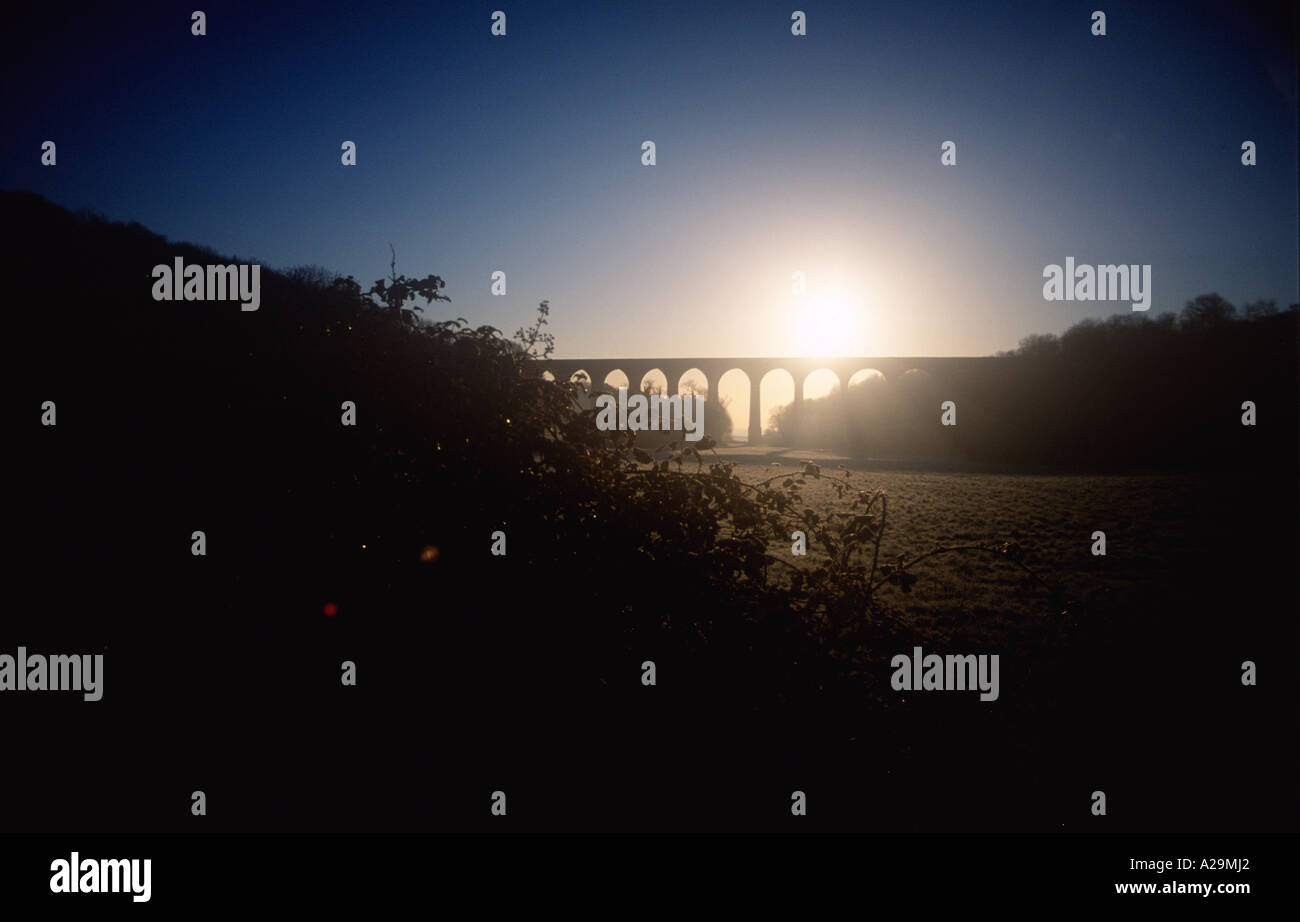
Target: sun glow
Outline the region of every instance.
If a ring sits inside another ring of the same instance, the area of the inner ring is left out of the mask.
[[[804,355],[817,356],[852,355],[860,351],[862,331],[862,306],[838,291],[831,291],[808,298],[796,300],[793,309],[794,340]]]

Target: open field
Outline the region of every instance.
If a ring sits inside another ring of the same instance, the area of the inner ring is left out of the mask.
[[[893,462],[853,460],[824,452],[779,450],[760,447],[719,449],[719,458],[735,462],[738,475],[748,483],[800,471],[804,460],[815,461],[825,475],[845,476],[854,489],[839,498],[829,478],[806,477],[802,496],[821,513],[849,511],[856,490],[887,492],[886,532],[881,545],[881,561],[903,553],[910,558],[935,546],[1016,542],[1026,550],[1025,563],[1046,581],[1061,586],[1069,599],[1083,599],[1096,590],[1107,590],[1118,599],[1186,594],[1189,580],[1209,575],[1229,539],[1236,554],[1255,542],[1266,559],[1270,536],[1247,527],[1253,512],[1272,499],[1252,496],[1250,482],[1202,473],[1106,475],[977,473],[948,470],[902,470]],[[1016,638],[1037,619],[1053,614],[1047,592],[1024,586],[1024,573],[1008,561],[991,554],[960,552],[928,559],[913,570],[921,579],[909,595],[889,589],[888,603],[921,632],[944,641],[972,635],[988,641]],[[1092,555],[1093,532],[1106,532],[1107,556]],[[789,555],[789,543],[772,541],[772,554]],[[810,543],[808,563],[825,557],[823,551]]]

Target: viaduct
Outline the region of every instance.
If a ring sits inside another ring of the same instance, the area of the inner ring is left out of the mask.
[[[566,380],[583,371],[595,388],[601,388],[611,373],[619,370],[627,377],[630,389],[637,390],[647,374],[657,370],[666,377],[669,393],[677,393],[684,375],[689,372],[706,387],[711,398],[716,397],[719,379],[734,369],[746,374],[750,389],[748,430],[751,444],[762,441],[760,390],[763,379],[771,372],[785,370],[795,382],[792,414],[797,426],[806,380],[816,370],[827,369],[835,374],[842,391],[853,376],[862,370],[873,370],[881,374],[886,382],[903,383],[910,374],[928,380],[944,399],[955,399],[983,388],[983,384],[1009,373],[1008,362],[1000,357],[944,357],[724,358],[581,358],[544,360],[540,365],[558,380]]]

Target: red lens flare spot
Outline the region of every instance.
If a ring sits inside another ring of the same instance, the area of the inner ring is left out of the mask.
[[[323,607],[324,614],[329,617],[334,617],[338,611],[338,606],[334,603],[330,602],[325,604]]]

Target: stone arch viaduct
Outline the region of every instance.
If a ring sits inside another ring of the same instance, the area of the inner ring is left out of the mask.
[[[742,371],[748,379],[750,393],[748,429],[751,443],[762,441],[760,390],[764,377],[772,371],[785,370],[794,381],[794,403],[792,414],[797,424],[803,399],[804,385],[809,375],[825,368],[835,373],[842,390],[858,371],[874,370],[882,374],[887,382],[900,382],[908,371],[925,372],[938,390],[956,400],[1006,372],[1006,361],[997,357],[847,357],[821,358],[783,357],[759,358],[715,358],[581,358],[544,360],[540,365],[558,380],[567,380],[580,371],[586,372],[594,387],[603,387],[607,375],[620,370],[627,378],[631,389],[636,390],[646,375],[658,369],[667,379],[669,392],[676,393],[685,374],[693,369],[701,372],[711,400],[717,396],[717,384],[723,376],[733,370]]]

